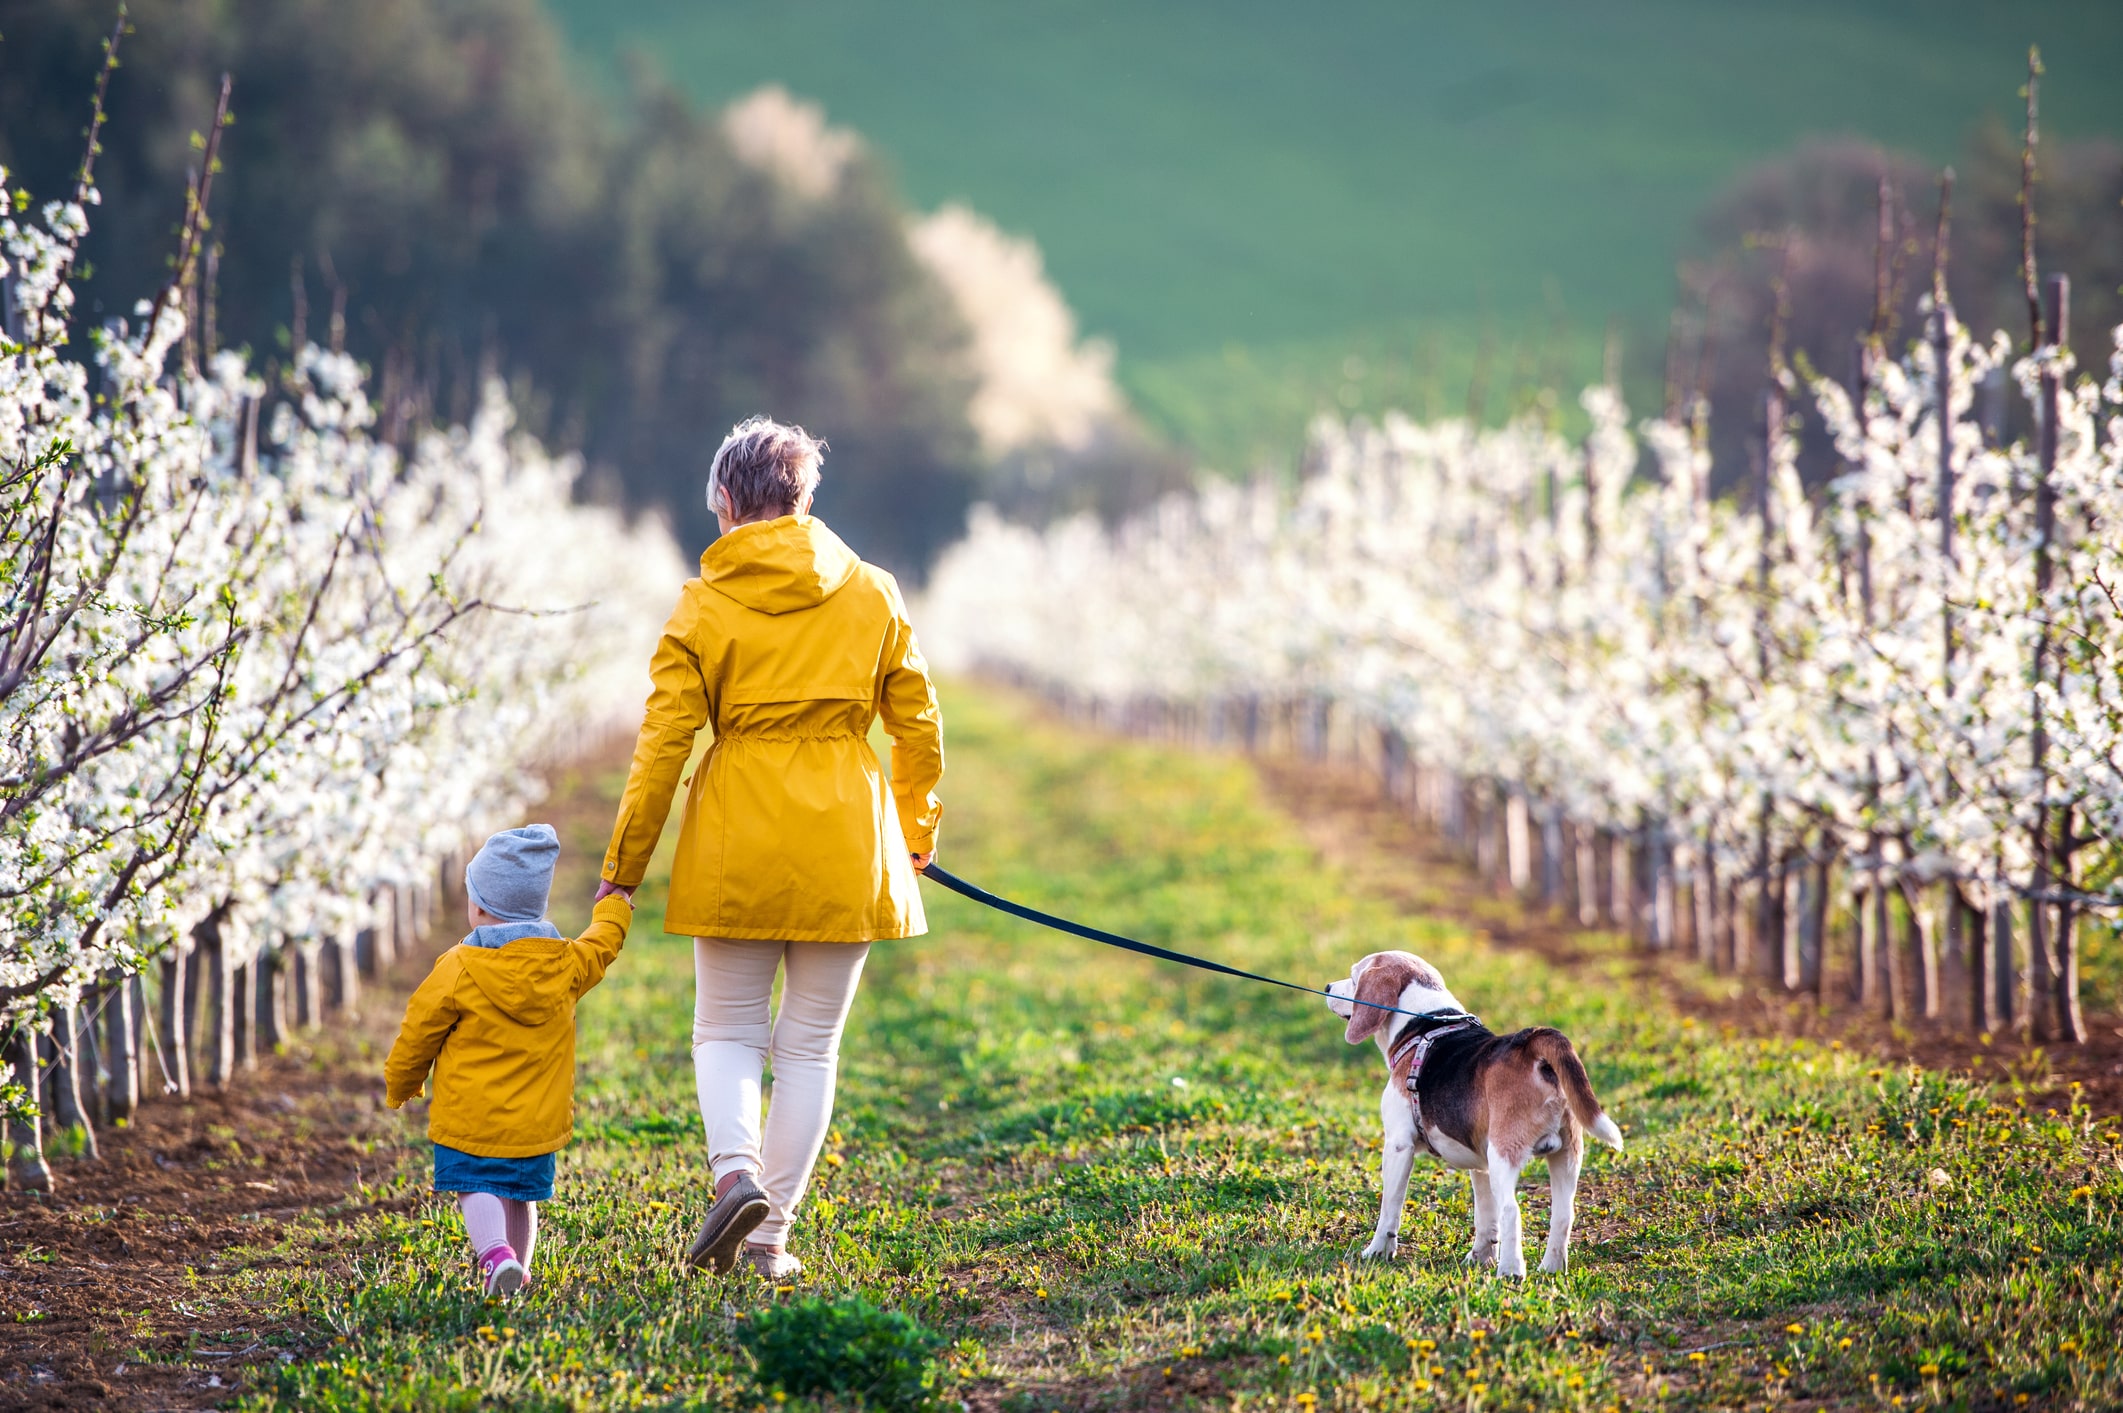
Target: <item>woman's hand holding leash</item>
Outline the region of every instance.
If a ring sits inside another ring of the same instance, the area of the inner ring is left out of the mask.
[[[933,849],[926,853],[914,854],[910,855],[912,865],[917,874],[924,873],[935,858],[935,850]]]

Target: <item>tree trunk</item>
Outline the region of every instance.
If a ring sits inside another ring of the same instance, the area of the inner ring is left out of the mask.
[[[77,1018],[76,1047],[82,1074],[87,1087],[83,1096],[92,1123],[98,1130],[110,1124],[109,1095],[111,1077],[100,1021],[109,1008],[112,988],[106,984],[89,988],[83,995]]]
[[[1759,861],[1760,880],[1755,897],[1750,940],[1755,971],[1761,980],[1780,989],[1784,986],[1786,965],[1783,897],[1785,878],[1780,859],[1765,853]]]
[[[1906,953],[1906,977],[1913,990],[1910,999],[1910,1013],[1917,1018],[1932,1019],[1937,1016],[1937,991],[1938,981],[1936,939],[1925,925],[1917,888],[1906,883],[1903,888],[1904,914],[1903,949]]]
[[[1566,897],[1564,827],[1560,808],[1552,803],[1543,805],[1541,816],[1540,847],[1540,901],[1543,909],[1553,909],[1563,904]]]
[[[1583,851],[1579,833],[1573,821],[1559,816],[1559,833],[1556,865],[1560,880],[1558,903],[1566,920],[1581,922],[1584,908],[1584,894],[1580,875]]]
[[[1991,978],[1989,989],[1995,1004],[1993,1028],[1999,1031],[2012,1030],[2016,1020],[2018,971],[2014,935],[2014,905],[2008,896],[1993,903],[1989,911],[1989,955]]]
[[[377,910],[376,964],[380,972],[391,967],[406,954],[410,940],[401,926],[401,911],[398,904],[398,888],[394,885],[387,885],[378,891]]]
[[[1664,951],[1675,947],[1679,934],[1679,905],[1677,877],[1672,847],[1664,819],[1650,824],[1651,884],[1652,946]]]
[[[254,1062],[256,1049],[255,1014],[255,979],[258,969],[258,958],[230,968],[227,999],[231,1007],[230,1028],[232,1039],[230,1074],[251,1068]]]
[[[2072,1044],[2083,1044],[2088,1036],[2081,1005],[2077,907],[2068,900],[2057,903],[2056,930],[2051,951],[2054,968],[2057,1037]],[[2058,886],[2066,891],[2075,887],[2077,873],[2074,856],[2083,842],[2075,838],[2075,807],[2067,806],[2058,811],[2052,877]]]
[[[1907,1018],[1904,949],[1896,943],[1893,928],[1893,894],[1884,886],[1876,897],[1879,955],[1885,967],[1882,984],[1884,1009],[1890,1019],[1899,1021]]]
[[[262,953],[252,963],[255,989],[255,1007],[253,1021],[254,1056],[275,1054],[286,1040],[287,946]]]
[[[1717,900],[1719,887],[1715,859],[1710,843],[1706,840],[1697,846],[1691,877],[1691,900],[1694,917],[1694,942],[1696,959],[1703,966],[1714,969],[1718,962]]]
[[[1574,828],[1576,870],[1577,914],[1579,924],[1587,929],[1599,927],[1602,890],[1600,885],[1598,835],[1596,830],[1579,826]]]
[[[2059,903],[2054,952],[2055,967],[2054,1000],[2057,1019],[2056,1038],[2075,1044],[2083,1044],[2088,1037],[2080,1000],[2079,952],[2077,932],[2078,910],[2069,902]]]
[[[2027,1016],[2030,1038],[2044,1042],[2055,1038],[2053,1022],[2053,1000],[2055,989],[2055,970],[2051,960],[2050,947],[2053,934],[2052,909],[2047,902],[2030,900],[2027,908],[2028,940]]]
[[[1491,792],[1484,788],[1477,799],[1475,809],[1475,865],[1477,873],[1485,884],[1493,884],[1497,871],[1496,830],[1491,822],[1493,811],[1490,807]]]
[[[336,1014],[352,1013],[358,1007],[361,970],[360,959],[366,949],[366,931],[349,925],[327,942],[323,954],[323,997],[330,1012]]]
[[[292,948],[289,1000],[292,1024],[299,1030],[311,1030],[319,1025],[322,1017],[321,972],[323,947],[313,941],[306,941]]]
[[[138,976],[121,976],[112,984],[104,1012],[105,1052],[109,1075],[106,1091],[106,1105],[110,1121],[115,1125],[126,1124],[137,1109],[140,1096],[140,1075],[137,1009],[141,998],[141,984]]]
[[[1628,833],[1618,830],[1606,831],[1608,847],[1607,876],[1610,892],[1607,906],[1611,924],[1633,937],[1635,933],[1634,884],[1631,843]]]
[[[1823,855],[1801,874],[1797,927],[1797,956],[1798,984],[1802,990],[1819,997],[1825,996],[1828,969],[1826,962],[1826,922],[1829,875],[1828,855],[1824,849]]]
[[[1967,960],[1969,1019],[1972,1030],[1979,1035],[1991,1035],[2000,1027],[1996,988],[1996,971],[1991,958],[1992,939],[1989,934],[1987,913],[1969,905],[1958,886],[1954,886],[1952,904],[1960,913]]]
[[[188,1000],[194,989],[189,976],[196,958],[187,954],[180,941],[172,943],[170,953],[162,959],[160,982],[162,1045],[157,1055],[166,1066],[165,1082],[178,1096],[188,1098],[191,1092],[189,1052]]]
[[[1739,884],[1735,880],[1723,879],[1717,883],[1714,905],[1716,914],[1715,937],[1719,960],[1727,974],[1739,975],[1744,961],[1742,933],[1743,899]]]
[[[1802,990],[1804,979],[1802,924],[1806,912],[1804,888],[1807,876],[1803,870],[1795,870],[1793,860],[1789,856],[1779,863],[1776,890],[1776,912],[1780,935],[1781,983],[1788,993]],[[1795,871],[1798,885],[1794,889]]]
[[[83,1156],[92,1159],[100,1158],[92,1117],[83,1099],[81,1083],[86,1056],[79,1007],[70,1004],[55,1008],[52,1017],[51,1041],[55,1057],[50,1077],[54,1100],[54,1116],[59,1128],[68,1135],[70,1142],[78,1132]]]
[[[199,940],[204,962],[203,969],[210,1006],[208,1026],[204,1038],[204,1080],[210,1091],[226,1090],[235,1068],[236,1014],[238,1008],[232,1000],[235,967],[230,964],[217,917],[205,925]]]
[[[1505,846],[1507,883],[1512,893],[1523,899],[1529,894],[1533,883],[1532,838],[1531,823],[1526,798],[1522,790],[1515,788],[1508,790],[1505,801]]]
[[[34,1191],[52,1191],[53,1175],[42,1153],[41,1116],[33,1109],[13,1117],[8,1122],[9,1157],[8,1174],[10,1185]],[[37,1037],[27,1026],[18,1026],[10,1035],[7,1046],[12,1080],[33,1099],[39,1092]]]

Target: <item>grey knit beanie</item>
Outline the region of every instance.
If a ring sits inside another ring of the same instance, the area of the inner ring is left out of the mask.
[[[559,850],[557,834],[551,825],[540,823],[493,834],[466,867],[465,878],[466,890],[473,903],[502,922],[533,923],[544,920]]]

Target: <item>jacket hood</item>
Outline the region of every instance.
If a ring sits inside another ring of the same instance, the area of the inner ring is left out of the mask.
[[[743,606],[766,614],[780,614],[817,607],[855,576],[861,561],[830,528],[812,517],[794,515],[738,526],[718,539],[701,556],[701,577],[705,583]]]
[[[527,1026],[539,1026],[555,1018],[572,1000],[572,978],[563,938],[522,938],[495,949],[462,944],[457,950],[465,974],[493,1005],[511,1020]]]

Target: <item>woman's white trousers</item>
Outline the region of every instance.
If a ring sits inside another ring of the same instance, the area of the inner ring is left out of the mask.
[[[695,938],[696,1009],[691,1041],[698,1096],[712,1168],[717,1181],[735,1170],[753,1171],[770,1201],[769,1215],[749,1239],[758,1244],[782,1244],[821,1150],[832,1114],[840,1039],[870,944]],[[770,1016],[770,999],[776,970],[786,967],[780,1014]],[[770,1060],[773,1084],[762,1136],[762,1076]]]

